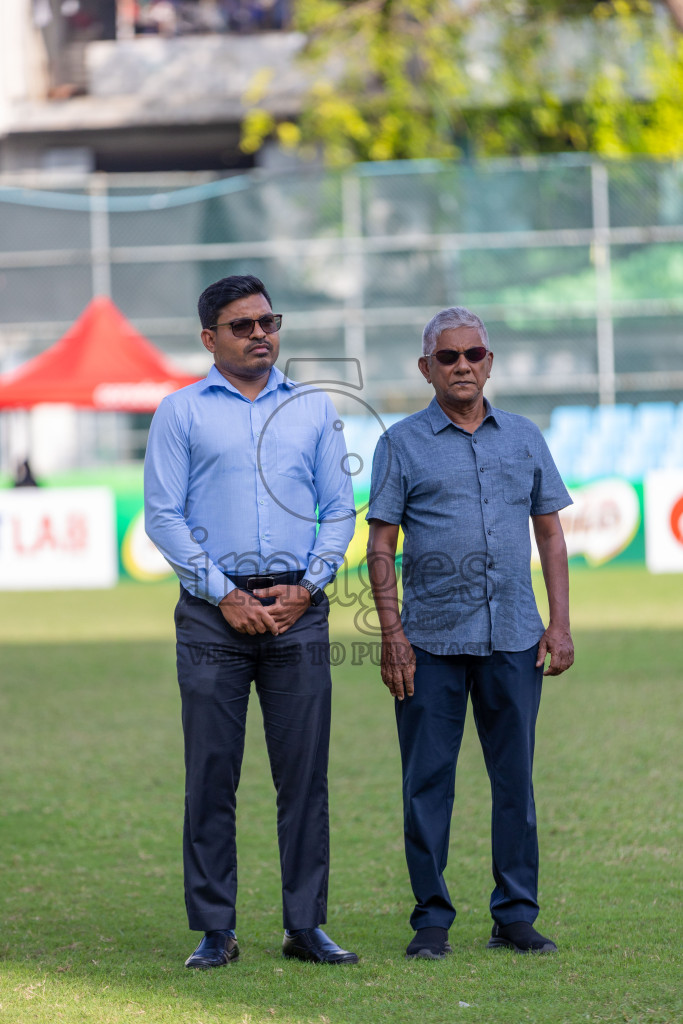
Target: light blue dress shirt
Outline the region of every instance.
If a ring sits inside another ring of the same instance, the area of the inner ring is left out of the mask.
[[[323,589],[339,568],[355,528],[355,508],[341,420],[325,392],[286,380],[280,370],[273,366],[266,386],[253,402],[246,398],[213,365],[207,377],[164,398],[152,419],[145,462],[145,531],[172,566],[185,589],[215,605],[235,587],[225,574],[246,575],[301,570],[313,584]]]

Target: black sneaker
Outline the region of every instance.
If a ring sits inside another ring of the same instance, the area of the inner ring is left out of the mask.
[[[420,958],[429,959],[441,959],[453,952],[448,940],[448,930],[440,927],[429,927],[417,930],[406,951],[406,959]]]
[[[487,944],[487,948],[511,948],[519,953],[553,953],[558,951],[555,943],[537,932],[529,922],[520,921],[505,925],[501,925],[494,923],[491,937]]]

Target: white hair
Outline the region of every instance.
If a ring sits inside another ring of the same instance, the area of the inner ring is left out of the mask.
[[[489,342],[487,330],[482,320],[475,314],[463,307],[456,306],[442,310],[433,317],[424,328],[422,339],[422,351],[425,356],[433,353],[440,335],[444,330],[455,329],[463,326],[477,328],[484,346],[489,350]]]

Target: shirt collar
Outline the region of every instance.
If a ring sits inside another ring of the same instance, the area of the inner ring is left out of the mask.
[[[222,387],[242,397],[238,389],[223,376],[214,364],[210,369],[206,377],[201,386],[202,391],[212,387]],[[288,379],[285,379],[284,374],[274,365],[270,371],[269,377],[266,385],[260,394],[276,390],[279,387],[290,389],[297,385]]]
[[[427,408],[427,412],[433,432],[437,434],[449,426],[456,427],[452,420],[448,417],[439,404],[435,396]],[[492,407],[488,400],[484,396],[484,417],[482,423],[490,419],[495,425],[500,426],[496,416],[496,409]]]

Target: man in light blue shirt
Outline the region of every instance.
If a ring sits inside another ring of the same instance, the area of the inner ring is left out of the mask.
[[[238,959],[235,931],[236,875],[235,812],[250,686],[254,680],[262,710],[267,744],[276,791],[282,882],[285,956],[320,963],[355,963],[358,957],[334,944],[318,926],[325,923],[329,861],[327,782],[331,685],[328,653],[328,601],[323,591],[342,563],[355,526],[355,511],[341,423],[327,394],[289,381],[276,367],[282,316],[274,313],[264,283],[249,274],[218,280],[201,294],[198,305],[204,346],[214,355],[214,365],[205,379],[165,397],[153,418],[145,463],[146,531],[177,573],[182,587],[175,615],[186,763],[184,848],[185,894],[190,928],[206,933],[185,966],[213,968]]]

